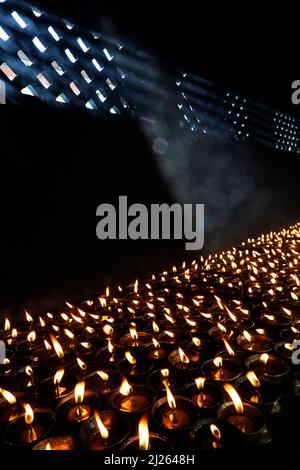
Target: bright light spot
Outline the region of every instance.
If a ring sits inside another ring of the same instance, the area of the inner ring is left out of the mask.
[[[28,67],[32,66],[33,63],[25,53],[21,50],[17,51],[17,54],[20,59],[24,65]]]
[[[89,100],[85,105],[87,109],[96,109],[97,107],[93,100]]]
[[[77,60],[74,55],[73,55],[69,49],[66,49],[65,52],[67,56],[72,63],[75,63]]]
[[[38,50],[43,53],[46,51],[46,47],[43,44],[38,37],[37,38],[36,35],[32,41]]]
[[[52,37],[57,41],[61,40],[60,39],[59,35],[57,33],[51,25],[49,28],[48,26],[48,30]]]
[[[58,75],[62,76],[65,72],[64,71],[59,64],[55,61],[54,60],[51,64],[54,69],[58,74]]]
[[[89,84],[92,82],[92,79],[90,78],[85,70],[83,70],[82,69],[81,74],[85,81]]]
[[[92,61],[93,64],[96,69],[100,72],[105,68],[103,67],[101,67],[97,60],[94,58]]]
[[[100,90],[96,90],[96,93],[101,102],[103,103],[105,102],[107,98]]]
[[[45,89],[48,89],[51,85],[51,84],[42,73],[39,73],[37,76],[38,79]]]
[[[21,17],[16,11],[13,11],[11,14],[12,16],[22,29],[26,28],[27,24],[25,22]]]
[[[36,17],[40,17],[42,14],[42,13],[39,9],[35,7],[31,7],[32,11]]]
[[[116,87],[108,77],[106,81],[106,82],[111,90],[113,91]]]
[[[9,38],[9,36],[1,26],[0,27],[0,39],[4,40],[2,41],[7,41]]]
[[[32,96],[38,95],[37,94],[37,93],[33,87],[32,85],[29,85],[27,86],[21,90],[21,93],[25,95]]]
[[[100,34],[95,32],[93,32],[91,33],[94,38],[94,39],[98,39],[100,36]]]
[[[120,113],[119,109],[115,106],[111,108],[110,111],[111,114],[120,114]]]
[[[85,53],[91,48],[87,46],[81,38],[78,38],[77,41],[79,45],[83,51]]]
[[[68,101],[68,99],[63,93],[59,95],[56,99],[56,101],[62,103],[67,103]]]
[[[13,70],[5,63],[2,63],[1,67],[0,65],[0,70],[5,74],[10,81],[13,81],[16,76],[17,76]]]
[[[70,87],[73,92],[76,96],[80,95],[81,91],[80,90],[74,82],[71,82],[70,85]]]
[[[73,28],[75,26],[70,23],[66,21],[65,20],[65,24],[68,29],[68,30],[72,30]]]
[[[113,56],[109,54],[108,50],[105,48],[104,47],[103,51],[105,55],[108,60],[109,61],[113,60]]]

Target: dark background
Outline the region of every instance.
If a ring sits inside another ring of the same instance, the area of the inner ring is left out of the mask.
[[[161,271],[186,258],[193,259],[197,254],[185,252],[183,243],[167,241],[99,241],[96,237],[96,207],[103,202],[117,202],[118,195],[128,194],[129,203],[182,202],[205,203],[206,223],[204,253],[228,248],[247,237],[294,223],[299,216],[300,191],[299,178],[300,160],[260,145],[237,143],[219,135],[199,136],[178,128],[177,121],[168,122],[168,133],[164,136],[168,142],[168,150],[163,156],[153,153],[151,136],[130,116],[119,118],[92,115],[86,111],[65,107],[50,108],[32,98],[24,98],[20,106],[9,104],[0,108],[1,132],[1,169],[0,192],[2,228],[0,234],[0,299],[4,311],[18,312],[25,305],[34,313],[66,300],[75,299],[96,292],[101,293],[110,282],[132,282],[138,277],[145,278],[155,271]],[[168,6],[146,1],[137,7],[134,3],[98,2],[92,0],[84,2],[47,2],[46,9],[88,27],[103,29],[109,34],[119,36],[139,50],[146,49],[162,61],[165,67],[177,67],[235,89],[241,93],[283,111],[299,115],[299,109],[291,104],[291,82],[297,78],[296,46],[285,27],[282,13],[280,26],[260,11],[249,10],[246,6],[233,17],[228,10],[226,17],[215,3],[210,13],[194,2]]]

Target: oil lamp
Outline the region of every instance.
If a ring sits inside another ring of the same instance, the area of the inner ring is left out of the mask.
[[[273,344],[269,337],[263,334],[259,334],[257,333],[252,335],[246,330],[244,330],[242,335],[237,338],[237,342],[240,347],[245,350],[250,352],[259,353],[263,353],[271,351]]]
[[[56,371],[54,375],[46,379],[37,385],[35,392],[37,398],[42,402],[55,402],[66,396],[71,393],[74,388],[76,381],[75,377],[65,374],[65,369],[62,368]]]
[[[24,411],[22,406],[18,402],[16,396],[6,389],[0,388],[0,426],[7,423],[12,421],[21,415]]]
[[[198,377],[191,383],[186,386],[185,390],[188,396],[199,408],[210,411],[215,408],[219,406],[222,402],[222,394],[219,388],[214,383],[209,381],[204,377]]]
[[[231,398],[232,402],[227,402],[221,405],[217,413],[218,418],[222,421],[226,421],[238,428],[242,433],[248,436],[252,436],[263,431],[265,428],[265,420],[263,414],[255,407],[246,403],[243,403],[235,389],[231,384],[227,383],[223,385],[225,390]]]
[[[121,337],[119,341],[121,345],[127,348],[141,348],[147,344],[152,342],[152,337],[150,333],[144,332],[137,332],[135,326],[131,326],[129,329],[130,333],[125,335]]]
[[[104,369],[102,370],[98,370],[93,372],[85,377],[86,385],[86,390],[92,390],[98,395],[107,395],[111,393],[120,387],[122,379],[121,375],[117,371],[110,369]]]
[[[149,381],[154,388],[158,392],[165,392],[165,382],[167,381],[168,384],[173,390],[178,392],[186,383],[186,378],[182,375],[176,373],[176,371],[167,368],[163,368],[155,371],[151,373],[149,377]]]
[[[254,371],[258,378],[266,380],[273,381],[279,384],[283,382],[287,377],[289,373],[289,367],[287,363],[282,359],[274,355],[270,355],[266,353],[249,356],[245,362],[247,369]]]
[[[121,374],[126,376],[130,376],[132,380],[136,379],[137,380],[142,380],[146,375],[150,373],[153,367],[151,363],[146,361],[141,355],[137,356],[133,355],[129,350],[125,352],[125,359],[121,360],[118,364],[118,368]]]
[[[222,356],[218,356],[213,359],[207,361],[203,363],[202,367],[202,371],[206,377],[218,382],[224,382],[233,381],[237,379],[241,374],[241,368],[234,360],[221,357]]]
[[[153,406],[151,412],[151,416],[154,422],[162,429],[170,431],[182,431],[190,428],[194,423],[197,420],[199,407],[190,400],[182,396],[173,396],[168,384],[165,381],[165,385],[167,396],[156,401]]]
[[[166,362],[167,358],[170,353],[172,348],[170,344],[167,342],[158,342],[153,336],[152,338],[152,344],[150,345],[145,346],[142,351],[143,353],[146,357],[148,361],[154,361],[156,364]]]
[[[235,385],[238,393],[242,398],[246,402],[255,405],[264,411],[272,411],[274,408],[274,404],[278,403],[281,396],[280,390],[277,385],[271,382],[261,381],[259,380],[254,371],[248,371],[246,376],[241,377],[236,381]]]
[[[148,422],[148,415],[143,415],[139,422],[138,429],[138,435],[132,437],[125,441],[121,447],[120,451],[138,451],[136,450],[143,451],[167,452],[172,449],[166,437],[153,433],[149,433]]]
[[[241,450],[243,447],[243,436],[239,429],[227,422],[223,422],[212,418],[205,418],[196,422],[190,432],[190,437],[192,445],[195,450],[207,451],[228,450],[236,451],[237,449]]]
[[[55,423],[55,415],[50,409],[37,409],[33,410],[30,404],[24,404],[25,413],[15,419],[8,424],[4,431],[4,442],[9,445],[16,446],[31,446],[36,442],[46,437],[52,429]]]
[[[130,431],[130,426],[126,416],[116,411],[111,411],[113,410],[99,412],[95,410],[93,415],[81,425],[79,433],[79,438],[85,449],[92,450],[106,450],[119,447],[128,436]]]
[[[93,405],[97,404],[96,396],[95,396],[94,392],[85,390],[85,382],[82,380],[76,384],[73,392],[61,399],[58,403],[56,409],[57,414],[60,418],[66,422],[71,425],[75,425],[80,423],[86,420],[91,416],[92,410]]]
[[[173,351],[168,357],[169,362],[173,368],[180,372],[186,371],[185,373],[199,370],[200,364],[200,356],[199,352],[195,351],[189,354],[189,356],[185,353],[181,347],[177,347],[179,348]]]
[[[118,410],[125,413],[136,414],[143,413],[149,409],[152,405],[156,397],[155,391],[150,387],[144,385],[136,384],[129,384],[125,377],[124,377],[120,388],[113,393],[110,400],[113,407]]]

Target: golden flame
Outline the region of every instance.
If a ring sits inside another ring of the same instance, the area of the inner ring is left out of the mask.
[[[196,347],[200,347],[201,345],[201,340],[199,338],[195,337],[193,337],[192,340],[193,344],[194,343]]]
[[[76,384],[74,391],[75,400],[76,404],[80,404],[82,403],[84,399],[85,389],[85,382],[83,381],[81,381]]]
[[[148,420],[147,415],[145,415],[140,419],[138,428],[139,438],[139,449],[142,450],[149,450],[149,435]]]
[[[62,379],[65,372],[65,370],[64,369],[60,369],[55,373],[54,378],[54,385],[59,385]]]
[[[39,319],[40,325],[43,329],[46,325],[46,324],[42,317],[40,315]]]
[[[167,398],[168,404],[171,409],[175,409],[176,407],[176,402],[174,397],[171,391],[167,382],[165,381],[164,380],[164,385],[166,389],[167,394]]]
[[[103,328],[103,332],[107,335],[111,335],[112,334],[114,330],[113,329],[110,325],[106,324]]]
[[[187,356],[181,348],[179,347],[178,349],[181,362],[187,364],[190,362],[189,358]]]
[[[196,387],[197,385],[198,390],[203,390],[204,388],[204,386],[206,379],[205,377],[199,377],[195,379]]]
[[[108,350],[110,354],[112,354],[114,350],[114,347],[111,341],[110,340],[109,338],[108,341]]]
[[[49,342],[45,339],[44,340],[44,344],[47,351],[50,351],[52,348]]]
[[[221,356],[217,356],[213,361],[214,365],[219,368],[221,368],[223,364],[223,358]]]
[[[16,328],[13,328],[12,331],[12,338],[15,339],[17,338],[18,334],[18,332]]]
[[[269,355],[267,353],[263,353],[260,357],[260,361],[262,362],[266,365],[269,359]]]
[[[124,376],[122,383],[120,387],[120,392],[122,395],[127,396],[132,392],[132,387],[128,382]]]
[[[174,338],[175,334],[174,336],[174,333],[166,330],[163,332],[168,336],[172,338]]]
[[[225,390],[228,393],[231,399],[238,414],[243,414],[244,410],[243,404],[240,397],[235,389],[231,384],[227,383],[223,385]]]
[[[31,331],[27,336],[28,343],[29,342],[34,342],[36,339],[36,333],[35,331]]]
[[[48,441],[45,448],[45,450],[50,451],[48,450],[52,450],[51,447],[50,443]]]
[[[169,377],[169,369],[165,368],[166,369],[161,369],[160,371],[162,376],[166,378]]]
[[[78,359],[76,359],[79,366],[82,370],[86,370],[87,368],[87,366],[85,362],[83,361],[78,357],[76,358]]]
[[[227,331],[225,326],[220,323],[217,323],[217,326],[220,331],[225,333]]]
[[[108,381],[109,377],[110,376],[106,373],[102,371],[96,371],[96,374],[104,381]]]
[[[159,332],[159,327],[155,321],[152,322],[152,327],[154,332],[157,333]]]
[[[212,424],[210,426],[210,430],[214,438],[217,438],[215,439],[220,440],[221,438],[221,433],[219,429],[216,425]]]
[[[64,329],[64,332],[67,337],[71,339],[74,339],[75,336],[74,333],[73,333],[68,329]]]
[[[28,365],[27,367],[26,365],[25,371],[26,375],[31,376],[33,375],[33,371],[32,367]]]
[[[246,339],[247,341],[252,342],[252,337],[250,333],[246,330],[243,330],[243,335]]]
[[[4,327],[5,331],[9,331],[11,327],[11,326],[10,322],[8,318],[5,318],[5,323]]]
[[[137,294],[138,292],[138,280],[136,280],[134,284],[134,293]]]
[[[31,425],[33,423],[34,419],[34,413],[30,404],[26,404],[24,405],[25,411],[25,421],[27,425]]]
[[[16,404],[17,401],[14,395],[10,392],[4,389],[0,388],[0,392],[1,394],[8,403],[12,405],[15,404]]]
[[[101,434],[102,439],[108,439],[109,435],[109,431],[105,426],[103,423],[97,410],[94,410],[94,415],[97,426],[99,430],[100,436]]]
[[[136,364],[136,360],[134,356],[132,355],[130,351],[126,351],[125,354],[126,359],[127,359],[130,364],[134,365]]]
[[[246,375],[247,378],[250,382],[255,388],[259,388],[260,386],[260,382],[256,375],[254,371],[248,371]]]
[[[27,322],[33,322],[33,319],[31,315],[25,310],[25,314]]]
[[[231,347],[228,342],[224,339],[223,341],[227,351],[230,356],[234,356],[235,354],[234,350]]]
[[[293,351],[293,349],[294,349],[292,344],[290,343],[285,343],[284,346],[287,350]]]
[[[60,344],[52,333],[49,334],[51,335],[49,335],[53,345],[55,351],[58,357],[61,359],[64,357],[64,352]]]
[[[137,332],[135,327],[130,327],[129,332],[130,330],[130,334],[133,340],[137,341],[138,339],[138,337]]]
[[[152,340],[153,344],[156,349],[158,349],[160,346],[159,342],[153,337]]]

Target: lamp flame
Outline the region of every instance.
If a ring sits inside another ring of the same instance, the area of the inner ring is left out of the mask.
[[[102,371],[96,371],[96,374],[104,381],[108,381],[109,377],[110,376],[106,373]]]
[[[221,356],[217,356],[213,361],[214,365],[219,368],[221,368],[223,364],[223,358]]]
[[[127,396],[132,392],[132,387],[128,382],[124,376],[122,383],[120,387],[120,392],[122,395]]]
[[[142,450],[149,450],[149,435],[148,420],[147,415],[145,415],[140,419],[138,428],[139,436],[139,449]]]
[[[221,438],[221,433],[219,429],[216,425],[212,424],[210,426],[210,430],[214,438],[217,438],[215,439],[220,440]]]
[[[8,403],[12,405],[15,404],[16,404],[17,401],[14,395],[10,392],[4,389],[0,388],[0,392],[1,394]]]
[[[223,385],[226,392],[227,392],[231,399],[238,414],[243,414],[244,410],[243,404],[240,397],[235,389],[231,384],[227,383]]]
[[[126,351],[125,354],[126,359],[127,359],[130,364],[134,365],[136,364],[136,360],[134,356],[132,355],[130,351]]]
[[[203,377],[199,377],[195,379],[196,387],[197,385],[198,390],[202,390],[204,389],[204,385],[206,380],[207,379]]]
[[[109,431],[108,430],[103,423],[97,410],[95,410],[94,413],[95,420],[101,436],[103,440],[104,439],[108,439],[109,435]]]
[[[269,359],[269,355],[267,353],[263,353],[260,357],[260,361],[262,362],[266,365]]]
[[[80,404],[82,403],[84,399],[85,389],[85,382],[83,381],[81,381],[76,384],[74,391],[75,400],[76,404]]]
[[[58,357],[61,359],[64,357],[64,352],[60,344],[52,333],[49,335],[55,351]]]
[[[31,425],[33,423],[34,419],[34,413],[30,404],[25,404],[24,406],[25,410],[25,414],[24,419],[25,417],[25,422],[27,425]]]
[[[54,384],[55,386],[59,385],[63,377],[65,371],[64,369],[60,369],[55,373],[54,378]]]
[[[178,349],[181,362],[187,364],[190,362],[189,358],[187,356],[181,348],[179,347]]]
[[[254,371],[248,371],[246,375],[247,378],[250,382],[255,388],[259,388],[260,386],[260,382],[256,375]]]

